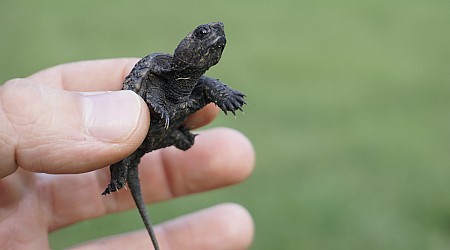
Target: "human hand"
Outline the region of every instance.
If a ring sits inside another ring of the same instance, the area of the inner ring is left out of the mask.
[[[127,91],[103,92],[121,89],[124,78],[138,59],[113,59],[73,63],[57,66],[37,73],[27,78],[8,81],[0,87],[0,186],[0,246],[5,249],[49,249],[48,233],[74,223],[136,207],[128,191],[121,191],[106,197],[99,195],[109,180],[109,170],[105,167],[132,153],[142,142],[148,130],[149,122],[148,108],[144,101],[133,92]],[[202,132],[191,149],[185,152],[170,147],[152,152],[143,157],[140,166],[140,177],[144,197],[147,202],[154,202],[225,186],[242,181],[250,174],[254,164],[254,153],[251,143],[241,134],[230,129],[218,128]],[[253,235],[253,222],[247,211],[236,204],[223,204],[172,220],[156,226],[155,230],[162,249],[245,249],[250,245]],[[148,248],[151,244],[146,231],[143,229],[139,231],[92,241],[75,247],[77,249],[129,249]],[[209,105],[190,117],[186,125],[192,128],[200,127],[212,121],[219,111],[214,105]]]

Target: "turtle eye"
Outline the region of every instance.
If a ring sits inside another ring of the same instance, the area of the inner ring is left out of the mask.
[[[198,27],[194,30],[194,35],[195,37],[200,39],[203,38],[211,32],[210,28],[208,28],[210,27],[206,25],[202,25]]]

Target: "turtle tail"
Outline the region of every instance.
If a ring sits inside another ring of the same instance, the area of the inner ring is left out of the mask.
[[[145,203],[142,194],[138,174],[138,166],[131,166],[128,170],[128,185],[131,191],[132,196],[134,200],[147,230],[150,237],[155,250],[160,250],[153,228],[150,217],[145,206]]]

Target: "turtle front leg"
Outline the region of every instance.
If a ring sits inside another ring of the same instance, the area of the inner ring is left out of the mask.
[[[199,99],[207,104],[208,103],[213,102],[227,114],[227,110],[228,111],[232,112],[234,116],[236,110],[242,110],[242,105],[246,104],[245,99],[245,94],[231,88],[225,84],[216,79],[210,78],[211,77],[202,76],[199,80],[197,85],[192,95],[195,97],[199,97]]]
[[[150,105],[154,112],[159,115],[161,120],[165,121],[164,129],[168,129],[170,121],[170,116],[166,109],[165,104],[165,97],[164,93],[160,90],[154,90],[152,89],[146,93],[145,99],[146,103]]]

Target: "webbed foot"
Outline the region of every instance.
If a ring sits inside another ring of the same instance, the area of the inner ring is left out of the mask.
[[[189,148],[194,144],[195,138],[197,135],[190,132],[187,128],[183,127],[178,128],[180,129],[174,131],[174,135],[173,133],[175,144],[173,145],[179,149],[184,150],[190,149]]]
[[[230,112],[235,116],[236,115],[235,111],[238,110],[243,111],[242,108],[245,103],[246,105],[245,98],[245,94],[244,94],[239,91],[233,89],[224,84],[218,86],[217,93],[214,95],[216,99],[214,102],[226,115],[228,110]]]
[[[127,182],[128,168],[128,167],[125,161],[129,159],[126,158],[125,159],[116,163],[111,165],[110,168],[111,178],[110,182],[102,194],[102,195],[106,195],[119,190],[124,187]]]
[[[121,180],[123,179],[116,180],[112,179],[105,190],[103,191],[102,195],[106,195],[111,193],[117,191],[125,186],[126,180]]]

